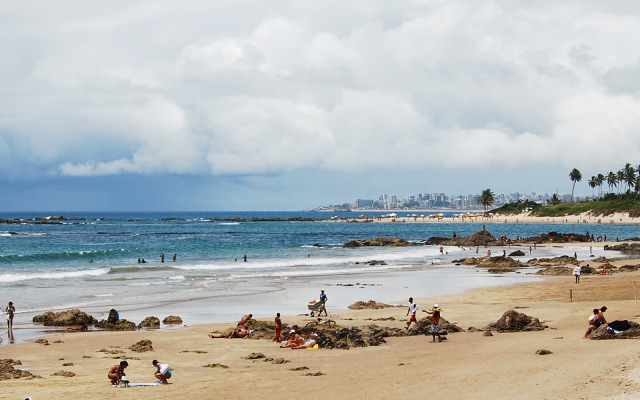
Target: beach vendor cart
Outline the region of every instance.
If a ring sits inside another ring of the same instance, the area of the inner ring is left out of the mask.
[[[319,316],[322,311],[324,311],[325,313],[326,314],[325,303],[319,301],[313,300],[307,304],[308,309],[310,310],[310,314],[309,315],[313,317],[317,312]]]

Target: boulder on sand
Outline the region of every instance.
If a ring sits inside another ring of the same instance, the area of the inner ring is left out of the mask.
[[[98,321],[90,315],[77,309],[72,309],[56,313],[48,311],[43,314],[34,316],[32,320],[35,323],[42,324],[46,326],[72,326],[93,325]]]
[[[181,317],[177,316],[170,315],[163,319],[162,323],[166,325],[171,324],[182,324],[183,321]]]
[[[538,318],[531,317],[523,313],[520,313],[514,310],[510,310],[505,312],[499,320],[495,324],[491,324],[485,329],[492,330],[496,330],[500,332],[536,331],[543,330],[548,327],[548,326],[541,323]]]
[[[403,238],[395,237],[393,238],[379,237],[374,239],[363,239],[353,240],[348,242],[343,245],[343,247],[350,248],[365,246],[392,246],[399,247],[412,246],[416,244],[409,242]]]
[[[160,319],[154,316],[149,316],[144,319],[138,326],[138,328],[146,327],[147,328],[159,328],[160,326]]]

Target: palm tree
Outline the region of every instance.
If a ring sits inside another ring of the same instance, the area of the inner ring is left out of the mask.
[[[605,178],[605,176],[601,173],[599,173],[596,177],[596,181],[597,185],[599,188],[599,192],[598,199],[600,199],[602,194],[602,186],[604,182]]]
[[[588,184],[592,189],[592,197],[594,197],[593,190],[597,185],[597,178],[594,176],[593,176],[589,179]]]
[[[616,186],[617,186],[617,174],[612,171],[608,173],[607,177],[607,181],[609,188],[609,192],[611,193],[613,187]]]
[[[627,185],[628,189],[629,192],[634,185],[635,181],[635,174],[636,172],[634,168],[630,163],[626,163],[626,164],[623,170],[624,172],[624,181]]]
[[[551,198],[550,201],[551,205],[557,205],[561,203],[561,201],[556,193],[554,193]]]
[[[624,169],[623,171],[622,169],[617,172],[617,182],[620,183],[624,183],[625,181]],[[618,186],[618,194],[620,193],[620,189],[622,185]]]
[[[478,199],[477,203],[479,204],[483,204],[485,213],[487,212],[487,208],[494,202],[495,198],[495,196],[491,189],[484,189]]]
[[[574,194],[575,184],[576,182],[580,182],[582,178],[581,172],[577,169],[575,168],[570,172],[569,176],[571,180],[573,183],[571,199],[573,203],[574,202],[573,198]]]

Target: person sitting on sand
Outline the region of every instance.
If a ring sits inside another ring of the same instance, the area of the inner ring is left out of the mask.
[[[604,306],[600,308],[598,316],[598,320],[596,323],[596,327],[600,327],[599,326],[604,324],[605,326],[607,323],[607,322],[604,316],[604,312],[608,309],[606,308],[608,307]]]
[[[249,315],[244,315],[238,323],[237,326],[242,326],[247,324],[252,318],[252,314],[247,314]]]
[[[296,345],[290,346],[292,350],[293,349],[313,348],[318,342],[318,336],[313,332],[311,332],[310,336],[309,334],[309,339],[301,345]]]
[[[123,360],[124,361],[121,361],[119,365],[116,365],[111,368],[108,373],[108,377],[111,381],[112,386],[113,385],[119,385],[121,380],[123,376],[127,376],[126,375],[124,371],[127,366],[128,366],[128,362]]]
[[[283,348],[292,347],[304,345],[305,341],[302,338],[299,332],[300,331],[296,329],[292,329],[289,334],[289,339],[279,347]]]
[[[242,328],[238,329],[231,330],[230,332],[224,334],[218,335],[209,334],[210,339],[211,338],[244,338],[251,334],[253,331],[248,330],[249,326],[245,325],[243,330]]]
[[[164,384],[168,384],[167,379],[171,378],[172,376],[172,372],[170,366],[167,364],[160,363],[158,360],[153,360],[152,363],[157,369],[157,370],[154,375],[158,379],[160,383]]]
[[[600,324],[599,319],[599,310],[596,308],[597,309],[593,309],[593,313],[589,318],[588,325],[589,323],[588,328],[583,338],[586,339],[590,333],[596,329]]]

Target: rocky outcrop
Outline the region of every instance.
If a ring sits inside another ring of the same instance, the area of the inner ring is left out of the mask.
[[[607,250],[621,251],[624,254],[632,255],[636,255],[640,254],[640,243],[622,243],[618,245],[613,245],[605,246],[604,249]]]
[[[431,335],[431,326],[432,324],[430,316],[419,320],[415,329],[410,329],[408,335]],[[460,332],[463,330],[456,325],[449,322],[442,317],[439,324],[440,328],[440,334],[445,335],[452,332]]]
[[[440,243],[444,245],[457,246],[481,246],[496,245],[498,242],[495,237],[485,230],[482,230],[475,233],[469,237],[463,237],[459,236],[454,238],[450,238]]]
[[[503,314],[501,318],[494,324],[489,325],[484,329],[491,330],[495,330],[499,332],[509,332],[532,331],[536,331],[543,330],[549,326],[547,326],[540,322],[538,318],[531,317],[523,313],[520,313],[514,310],[509,310]]]
[[[549,258],[539,258],[541,259],[533,258],[526,262],[530,265],[549,266],[576,265],[577,261],[574,257],[564,255],[559,257]]]
[[[140,353],[141,352],[153,351],[152,342],[149,340],[145,339],[140,341],[129,347],[130,350],[136,352]]]
[[[613,331],[609,330],[607,326],[602,325],[595,330],[590,333],[587,339],[596,340],[623,339],[635,339],[640,337],[640,324],[630,321],[626,321],[631,325],[630,329],[625,330],[618,334],[614,333]]]
[[[413,246],[416,244],[406,241],[405,239],[397,237],[391,238],[381,237],[373,239],[360,239],[349,241],[342,245],[346,248],[351,248],[367,246],[387,246],[400,247]]]
[[[183,321],[181,317],[177,316],[170,315],[163,319],[162,323],[166,325],[175,324],[182,324]]]
[[[509,254],[510,257],[519,256],[525,256],[526,254],[521,250],[517,250]]]
[[[33,323],[42,324],[46,326],[82,326],[95,324],[98,321],[90,315],[77,309],[74,309],[56,313],[48,311],[43,314],[34,316],[32,320]]]
[[[137,327],[135,323],[124,319],[120,319],[114,324],[109,322],[105,320],[102,320],[96,323],[94,327],[107,330],[137,330]]]
[[[366,301],[368,302],[359,301],[352,304],[347,308],[352,309],[378,309],[394,307],[392,305],[381,303],[372,300]]]
[[[509,272],[519,268],[527,267],[527,265],[517,260],[511,259],[513,258],[500,256],[492,257],[487,256],[485,257],[474,257],[455,260],[452,263],[467,265],[475,265],[482,268],[487,268],[491,272]]]
[[[30,372],[14,368],[15,365],[22,365],[21,360],[5,359],[0,359],[0,380],[17,379],[26,379],[30,380],[36,378],[41,378],[40,376],[32,374]]]
[[[144,319],[138,326],[139,329],[144,327],[147,328],[159,328],[160,326],[160,319],[154,316],[149,316]]]

